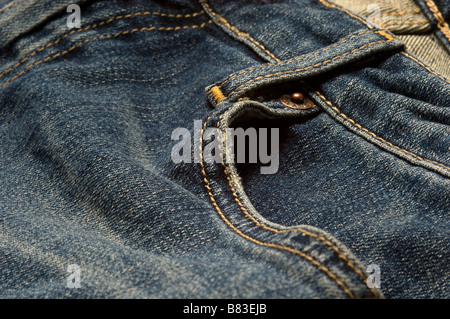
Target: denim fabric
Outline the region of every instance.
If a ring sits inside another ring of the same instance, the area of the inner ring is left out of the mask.
[[[371,27],[363,18],[323,0],[235,1],[223,0],[119,1],[15,0],[0,15],[0,298],[449,298],[449,272],[450,82],[420,59],[407,52],[403,44],[388,31]],[[190,129],[194,152],[210,143],[204,132],[209,128],[252,127],[275,127],[280,129],[280,168],[275,174],[260,175],[260,164],[207,163],[201,155],[199,163],[173,163],[171,132],[179,127]],[[306,110],[287,108],[279,97],[299,91],[312,100],[316,106]],[[81,7],[81,28],[68,30],[66,6],[78,2]],[[77,264],[81,271],[81,288],[67,287],[68,265]],[[381,289],[369,287],[367,265],[378,264],[381,272]],[[202,120],[201,132],[194,131],[194,120]]]

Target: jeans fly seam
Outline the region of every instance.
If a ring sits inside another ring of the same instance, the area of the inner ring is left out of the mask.
[[[257,77],[247,81],[236,88],[232,92],[227,95],[227,98],[231,97],[238,90],[248,84],[261,79],[269,78],[275,76],[287,74],[296,73],[311,69],[334,61],[335,60],[356,52],[364,49],[367,47],[381,43],[386,43],[396,41],[394,40],[382,40],[366,44],[360,47],[344,53],[340,55],[313,65],[303,68],[294,70],[282,71]]]
[[[238,36],[242,38],[242,37],[246,38],[261,49],[264,52],[268,55],[273,59],[278,62],[280,61],[275,55],[266,48],[259,42],[252,37],[247,33],[241,31],[232,25],[223,17],[214,11],[209,4],[207,0],[200,0],[200,2],[204,4],[207,10],[211,14],[224,26],[228,29],[230,30]]]
[[[357,123],[352,119],[350,118],[339,109],[335,106],[323,95],[319,91],[315,91],[316,94],[329,106],[338,114],[341,118],[350,123],[355,127],[363,131],[384,144],[395,149],[415,158],[421,161],[431,163],[437,165],[450,171],[450,167],[436,161],[425,158],[418,155],[393,144],[382,138],[377,135],[361,125]]]
[[[66,38],[71,35],[76,34],[90,30],[93,30],[99,27],[110,23],[118,20],[132,18],[140,16],[155,15],[163,17],[178,18],[190,18],[195,17],[202,14],[203,11],[183,15],[179,14],[173,14],[163,13],[155,11],[142,11],[138,12],[126,14],[122,14],[85,27],[80,29],[70,31],[58,39],[39,48],[13,66],[4,71],[0,76],[0,79],[14,70],[42,51],[53,46],[57,44]]]
[[[448,24],[446,22],[438,8],[435,3],[431,0],[425,0],[425,2],[435,18],[437,22],[437,26],[447,39],[449,42],[450,40],[450,28]]]
[[[152,31],[156,30],[167,31],[176,31],[184,29],[194,29],[203,28],[207,23],[211,23],[211,21],[203,23],[199,25],[182,26],[172,27],[155,27],[157,26],[149,27],[137,28],[120,32],[113,34],[103,35],[81,41],[69,48],[61,52],[49,56],[30,65],[22,71],[12,78],[4,83],[0,88],[3,88],[14,81],[19,78],[31,69],[36,66],[43,63],[65,55],[79,47],[87,43],[92,42],[98,40],[116,38],[120,36],[141,32]]]
[[[277,65],[283,65],[302,60],[318,54],[326,51],[333,48],[345,43],[354,38],[362,34],[374,32],[373,30],[366,30],[364,31],[363,31],[353,35],[346,39],[332,45],[306,55],[296,58],[288,60],[282,61],[279,63],[275,63],[265,64],[247,69],[243,70],[236,74],[223,81],[218,87],[219,89],[221,88],[228,82],[236,77],[251,71]]]
[[[245,234],[229,221],[223,213],[214,197],[206,171],[202,152],[203,148],[202,144],[205,129],[208,122],[217,112],[216,110],[206,119],[201,132],[199,147],[200,147],[200,155],[201,159],[200,163],[205,187],[212,203],[222,220],[239,235],[259,245],[271,247],[290,252],[301,256],[327,274],[330,278],[334,280],[341,289],[351,298],[355,298],[354,295],[342,281],[326,267],[306,253],[288,246],[264,242],[257,240],[250,236]],[[266,225],[258,221],[255,217],[251,215],[239,199],[228,173],[226,166],[222,163],[224,168],[224,172],[236,203],[246,216],[248,218],[257,226],[276,234],[280,233],[299,232],[306,236],[318,239],[333,250],[357,275],[361,277],[363,283],[367,283],[367,279],[361,271],[354,266],[352,262],[345,257],[339,249],[323,236],[310,232],[300,228],[281,230]],[[218,118],[217,127],[219,128],[220,121],[223,115],[231,109],[232,105]],[[369,289],[375,297],[378,297],[377,293],[371,288]]]

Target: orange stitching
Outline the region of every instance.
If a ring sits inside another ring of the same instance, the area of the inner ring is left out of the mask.
[[[40,64],[51,60],[64,55],[85,44],[94,41],[108,38],[115,38],[124,35],[139,32],[149,31],[156,30],[175,31],[183,29],[190,29],[203,28],[207,23],[211,23],[212,21],[202,23],[201,25],[184,26],[172,27],[146,27],[139,29],[137,28],[113,34],[104,35],[92,38],[79,42],[73,46],[66,50],[45,58],[30,65],[21,72],[3,84],[0,88],[3,88],[24,74],[32,68]]]
[[[85,27],[81,29],[73,30],[65,34],[60,38],[53,42],[43,46],[39,48],[28,56],[10,68],[0,75],[0,79],[18,67],[26,62],[31,58],[37,54],[50,47],[57,44],[67,37],[74,34],[86,31],[95,29],[103,25],[108,24],[114,21],[136,17],[140,16],[153,15],[158,15],[163,17],[178,18],[189,18],[201,15],[203,11],[190,14],[183,15],[179,14],[171,14],[156,12],[144,11],[146,12],[140,12],[132,13],[124,15],[119,15],[114,17],[89,26]]]
[[[352,119],[343,113],[319,92],[315,91],[316,94],[328,105],[335,111],[345,120],[349,122],[359,129],[362,130],[376,139],[389,146],[409,155],[421,161],[429,162],[442,167],[450,171],[450,167],[438,162],[424,158],[411,152],[401,148],[389,142],[378,136],[374,133],[363,127]]]
[[[450,84],[450,80],[447,79],[437,73],[421,62],[412,56],[405,52],[402,52],[402,54],[411,59],[427,70],[429,72],[436,76],[445,82],[449,84]]]
[[[299,69],[280,72],[275,73],[257,77],[253,79],[249,80],[235,89],[229,94],[226,96],[229,97],[241,88],[246,85],[252,82],[265,78],[286,74],[295,73],[307,70],[325,64],[329,63],[337,59],[358,51],[370,46],[381,43],[385,43],[395,41],[393,40],[380,40],[382,41],[378,41],[367,44],[360,47],[347,52],[339,56],[334,57],[331,59],[303,68]]]
[[[233,26],[224,18],[215,12],[213,10],[210,6],[207,0],[201,0],[204,4],[208,11],[229,29],[235,33],[240,37],[245,37],[250,40],[250,41],[256,45],[272,58],[276,61],[279,62],[280,60],[273,54],[260,43],[254,39],[247,33],[242,32]]]
[[[420,8],[416,8],[418,9],[411,10],[407,10],[399,12],[385,13],[381,14],[381,17],[390,16],[400,16],[408,14],[417,14],[421,12]]]
[[[228,173],[228,169],[224,162],[222,162],[222,167],[223,165],[225,175],[227,179],[234,198],[236,202],[240,208],[248,218],[252,220],[256,225],[275,233],[282,233],[295,232],[297,231],[307,236],[315,238],[319,240],[335,251],[340,259],[344,260],[349,267],[357,274],[361,277],[364,284],[367,284],[367,279],[361,271],[355,267],[355,266],[334,244],[324,237],[320,235],[314,233],[301,228],[288,229],[284,230],[279,230],[264,224],[258,221],[255,217],[251,215],[239,199],[239,198]],[[219,125],[221,120],[223,116],[232,106],[230,106],[219,118],[217,124],[217,128],[220,129]],[[370,291],[376,296],[376,292],[370,287]],[[224,138],[224,143],[226,143],[226,135]]]
[[[225,99],[225,97],[219,87],[215,86],[213,87],[212,87],[210,91],[212,94],[214,99],[219,103],[223,100]]]
[[[213,112],[206,120],[204,124],[201,132],[200,143],[200,151],[201,161],[200,163],[205,184],[208,194],[212,203],[219,215],[229,227],[239,235],[248,240],[262,246],[265,246],[287,251],[298,255],[304,258],[326,273],[327,275],[337,283],[350,298],[356,298],[353,294],[341,280],[327,268],[320,263],[312,257],[305,253],[299,250],[295,249],[291,247],[281,245],[269,243],[259,241],[243,233],[235,226],[228,220],[221,210],[216,201],[212,192],[208,178],[206,172],[204,164],[203,151],[203,147],[202,146],[204,133],[207,123],[216,112]]]
[[[425,0],[425,2],[436,19],[438,23],[437,24],[438,27],[450,42],[450,29],[448,24],[447,24],[438,8],[432,0]]]
[[[277,63],[265,64],[260,66],[254,67],[241,71],[238,73],[230,77],[224,81],[219,85],[219,88],[221,88],[229,81],[238,76],[243,74],[254,70],[263,68],[276,65],[282,65],[302,60],[318,54],[323,52],[340,45],[352,39],[357,36],[367,33],[373,32],[373,30],[367,30],[360,32],[340,42],[336,43],[332,45],[310,54],[293,59],[280,62],[281,63]]]
[[[331,8],[339,10],[344,12],[350,16],[358,20],[370,28],[372,28],[365,20],[357,16],[344,8],[337,6],[328,2],[324,0],[317,0],[320,2],[325,6]]]
[[[380,27],[384,27],[394,25],[418,25],[429,24],[429,21],[427,20],[422,20],[418,21],[397,21],[385,23],[382,23],[381,22]]]
[[[4,7],[3,9],[0,9],[0,14],[4,14],[25,0],[18,0],[18,1],[12,4],[8,7]]]

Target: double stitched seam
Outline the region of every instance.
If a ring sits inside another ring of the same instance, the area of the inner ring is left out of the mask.
[[[132,18],[140,16],[155,15],[163,17],[176,18],[190,18],[195,17],[202,14],[203,11],[185,15],[179,14],[172,14],[157,12],[145,11],[143,12],[139,12],[122,15],[119,15],[92,25],[85,27],[81,29],[71,31],[65,34],[60,38],[53,42],[45,45],[39,48],[28,56],[10,68],[0,75],[0,79],[20,66],[26,62],[37,54],[57,44],[66,38],[71,35],[90,30],[92,30],[104,25],[118,20]]]
[[[202,147],[204,133],[207,123],[216,112],[213,112],[206,120],[203,126],[200,139],[200,151],[201,161],[200,163],[206,189],[212,203],[219,215],[229,227],[239,235],[248,240],[256,244],[263,246],[270,247],[290,252],[298,255],[310,262],[324,272],[351,298],[355,298],[354,294],[349,289],[339,278],[326,267],[305,252],[291,247],[277,244],[264,242],[258,240],[242,232],[226,218],[216,201],[209,182],[205,168],[203,154],[203,145]],[[323,242],[337,252],[340,258],[344,258],[349,266],[359,275],[360,275],[366,283],[366,279],[360,270],[357,269],[334,245],[322,236],[298,229],[292,229],[283,231],[275,229],[260,223],[247,211],[240,201],[232,184],[225,166],[225,173],[234,197],[240,208],[248,218],[250,218],[257,225],[275,233],[280,233],[296,231],[302,232],[305,235],[316,238]],[[218,128],[222,116],[221,115],[217,124]],[[377,296],[375,292],[371,289],[372,293]]]
[[[370,131],[354,121],[341,111],[335,106],[325,97],[319,92],[315,90],[315,93],[343,119],[359,129],[365,132],[374,138],[386,145],[400,151],[417,159],[421,161],[432,163],[448,170],[450,170],[450,167],[438,162],[428,159],[422,157],[418,155],[393,144],[378,136],[374,133]]]
[[[242,84],[235,89],[227,95],[228,98],[240,89],[246,85],[258,80],[272,77],[287,74],[296,73],[304,71],[324,65],[351,54],[364,49],[371,46],[382,43],[386,43],[395,41],[395,39],[390,39],[388,40],[382,40],[366,44],[360,47],[347,52],[340,55],[313,65],[304,68],[293,70],[278,72],[257,77],[246,82]]]
[[[184,29],[194,29],[203,28],[207,23],[211,23],[211,21],[202,23],[201,25],[180,26],[176,27],[149,27],[137,28],[120,32],[113,34],[104,35],[92,38],[79,42],[73,46],[68,49],[45,58],[30,65],[18,74],[3,84],[0,88],[3,88],[20,77],[34,67],[38,65],[43,63],[65,55],[79,47],[87,43],[98,40],[115,38],[121,36],[141,32],[157,30],[164,31],[176,31]]]
[[[304,56],[299,57],[294,59],[283,61],[279,63],[277,63],[265,64],[260,66],[254,67],[241,71],[238,73],[230,77],[221,83],[218,87],[220,89],[228,82],[237,77],[246,73],[256,70],[261,69],[272,66],[279,65],[283,65],[303,60],[331,49],[343,44],[354,38],[363,34],[369,33],[373,33],[375,31],[371,30],[366,30],[361,32],[360,32],[346,39],[327,47],[320,50]]]
[[[425,2],[428,7],[437,21],[437,26],[439,29],[450,42],[450,30],[449,26],[444,19],[441,13],[435,3],[431,0],[425,0]]]
[[[212,15],[219,20],[219,22],[234,33],[240,37],[245,37],[267,54],[273,59],[278,62],[279,61],[280,61],[276,56],[267,49],[259,42],[257,41],[247,33],[245,33],[239,30],[235,27],[230,24],[227,20],[213,10],[210,6],[207,0],[201,0],[201,1],[205,6],[208,12]]]

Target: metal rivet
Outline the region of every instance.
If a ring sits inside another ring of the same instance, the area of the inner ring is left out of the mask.
[[[297,93],[283,95],[280,99],[281,102],[285,105],[290,108],[297,109],[307,109],[311,108],[315,106],[314,102],[300,93],[296,92]]]
[[[304,99],[304,96],[300,93],[293,93],[291,96],[291,101],[294,103],[299,104],[303,103]]]

